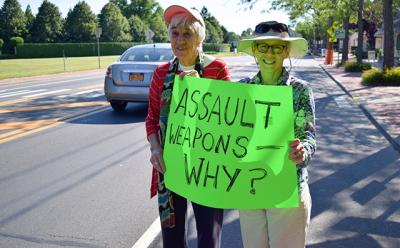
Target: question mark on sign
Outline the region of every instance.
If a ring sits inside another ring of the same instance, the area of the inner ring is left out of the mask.
[[[254,168],[256,169],[252,169],[248,171],[258,171],[262,172],[263,175],[259,177],[252,178],[251,181],[251,188],[250,193],[254,195],[255,193],[256,195],[256,189],[254,187],[254,183],[256,180],[260,180],[264,179],[267,175],[267,171],[265,169],[259,168]]]

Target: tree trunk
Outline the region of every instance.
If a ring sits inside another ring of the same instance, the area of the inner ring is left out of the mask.
[[[394,43],[393,22],[393,0],[384,0],[383,3],[384,28],[384,49],[383,68],[386,69],[393,67],[394,63]]]
[[[358,3],[358,37],[357,56],[357,61],[358,63],[362,63],[363,47],[363,10],[364,0],[359,0]]]
[[[342,62],[343,64],[348,60],[348,56],[349,48],[348,50],[349,44],[349,22],[350,16],[348,16],[343,19],[343,24],[345,32],[344,40],[343,41],[342,58]]]

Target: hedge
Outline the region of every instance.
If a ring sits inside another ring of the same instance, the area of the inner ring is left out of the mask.
[[[97,56],[97,43],[25,43],[25,44],[17,46],[17,58],[40,58],[63,57],[63,56],[70,57],[78,57],[93,56]],[[121,55],[125,50],[134,45],[139,43],[127,42],[111,42],[107,43],[103,42],[100,45],[100,52],[102,56],[109,55]]]
[[[203,43],[203,51],[206,52],[229,52],[230,50],[230,44],[226,44],[210,43]]]
[[[74,57],[97,56],[97,43],[27,43],[23,44],[17,45],[17,58],[40,58],[63,57],[63,56],[70,57]],[[127,42],[100,42],[100,52],[102,56],[109,55],[120,55],[127,49],[134,45],[140,44],[141,43]],[[230,44],[203,43],[203,52],[229,52]]]

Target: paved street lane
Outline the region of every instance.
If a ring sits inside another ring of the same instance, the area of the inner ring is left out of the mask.
[[[146,104],[132,104],[127,113],[120,115],[109,109],[84,117],[68,121],[57,127],[0,145],[1,164],[0,169],[0,200],[0,247],[131,247],[157,216],[155,200],[149,200],[148,185],[150,178],[150,171],[148,165],[148,147],[143,127],[143,122],[146,111]]]
[[[0,84],[0,143],[6,142],[48,128],[59,125],[66,119],[101,108],[109,105],[105,100],[103,89],[104,71],[89,72],[75,73],[71,75],[56,75],[44,77],[33,77],[31,81],[22,79],[18,82],[16,79],[8,81],[3,79]]]

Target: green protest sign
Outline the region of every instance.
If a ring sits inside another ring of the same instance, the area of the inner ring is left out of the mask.
[[[253,85],[199,78],[187,77],[182,82],[176,76],[173,90],[165,140],[164,159],[166,166],[165,181],[167,188],[197,203],[211,207],[226,208],[244,208],[248,209],[267,208],[285,208],[298,206],[298,196],[296,167],[293,162],[289,160],[289,142],[294,139],[294,134],[292,90],[291,86],[271,86]]]

